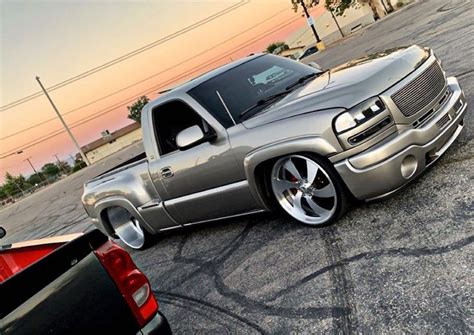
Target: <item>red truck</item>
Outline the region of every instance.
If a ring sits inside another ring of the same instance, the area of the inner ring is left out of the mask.
[[[172,334],[168,322],[160,311],[148,279],[136,266],[128,253],[97,230],[84,234],[77,234],[0,246],[0,334],[155,334]],[[0,227],[0,238],[5,235],[5,230]]]

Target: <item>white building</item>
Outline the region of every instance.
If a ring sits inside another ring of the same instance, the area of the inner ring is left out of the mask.
[[[377,19],[381,18],[386,15],[391,11],[398,7],[394,4],[395,0],[360,0],[357,4],[347,9],[342,16],[335,16],[344,35],[346,36],[372,23]],[[329,11],[325,11],[322,15],[314,19],[316,31],[325,44],[329,45],[342,37],[332,16]],[[286,42],[290,48],[304,47],[315,43],[315,38],[312,31],[309,26],[305,25],[296,31],[287,38]],[[412,0],[397,0],[396,3],[407,3]],[[377,14],[374,16],[374,9]]]
[[[102,132],[102,137],[82,147],[81,148],[91,163],[94,163],[126,147],[132,144],[142,140],[142,135],[140,123],[135,122],[111,133],[107,131]]]

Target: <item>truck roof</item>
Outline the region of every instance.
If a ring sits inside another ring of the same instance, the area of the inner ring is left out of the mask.
[[[260,53],[256,54],[252,54],[248,56],[244,57],[240,59],[224,65],[217,68],[204,73],[192,79],[173,88],[166,90],[162,91],[164,95],[170,92],[174,92],[181,91],[186,92],[203,83],[210,79],[211,79],[233,68],[249,61],[256,58],[260,57],[264,55],[264,53]],[[159,99],[160,97],[159,98],[153,100]]]

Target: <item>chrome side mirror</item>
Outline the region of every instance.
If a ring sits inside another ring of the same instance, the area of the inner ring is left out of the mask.
[[[190,148],[205,141],[205,135],[199,126],[195,125],[185,129],[179,132],[176,137],[176,144],[180,150],[185,150]]]
[[[2,227],[0,227],[0,238],[3,238],[6,234],[6,230]]]
[[[312,67],[322,72],[323,70],[321,66],[317,63],[313,61],[311,63],[310,61],[307,65]]]

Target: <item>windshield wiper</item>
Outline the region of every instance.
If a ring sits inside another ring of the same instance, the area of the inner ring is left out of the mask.
[[[289,90],[285,90],[285,91],[280,92],[269,96],[263,99],[259,100],[253,105],[249,107],[243,111],[239,114],[239,118],[245,115],[249,112],[258,107],[266,104],[277,99],[278,98],[291,92]]]
[[[321,74],[323,72],[317,72],[315,73],[311,73],[307,75],[301,77],[296,81],[293,83],[289,85],[284,89],[289,90],[290,90],[299,85],[300,84],[304,83],[307,80],[313,77]]]
[[[304,83],[307,80],[318,75],[322,74],[324,72],[315,72],[301,77],[295,82],[287,86],[284,91],[271,95],[263,99],[259,100],[253,105],[249,107],[243,111],[239,114],[239,118],[240,118],[256,108],[263,105],[275,100],[281,96],[289,94],[293,88],[300,84]]]

